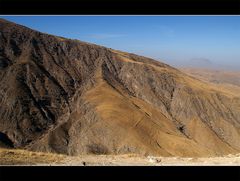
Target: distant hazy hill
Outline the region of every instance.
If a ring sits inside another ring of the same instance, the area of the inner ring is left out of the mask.
[[[192,68],[181,68],[181,70],[194,76],[200,79],[208,81],[219,84],[225,83],[226,84],[231,84],[233,85],[240,86],[240,71],[232,71],[218,70],[210,69]]]
[[[201,156],[220,155],[240,152],[240,97],[230,90],[220,89],[217,85],[199,80],[163,63],[148,58],[110,49],[100,46],[41,33],[4,20],[0,20],[0,129],[1,135],[0,139],[3,144],[17,148],[61,153],[73,155],[86,153],[105,154],[139,153],[141,154],[171,156]]]

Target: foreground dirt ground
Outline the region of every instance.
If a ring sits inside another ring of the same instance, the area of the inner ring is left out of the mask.
[[[69,165],[73,166],[76,165],[97,166],[183,166],[187,165],[191,166],[197,165],[201,166],[206,165],[212,166],[229,165],[240,165],[240,155],[236,156],[217,157],[213,158],[191,158],[169,157],[149,157],[151,156],[146,157],[134,155],[134,156],[125,155],[121,155],[119,156],[83,156],[74,158],[67,158],[65,164],[65,165]]]
[[[212,166],[231,165],[240,166],[240,154],[234,155],[228,155],[224,157],[197,158],[192,158],[170,157],[159,157],[135,155],[128,154],[126,155],[91,155],[71,156],[67,156],[59,154],[42,153],[38,152],[33,152],[22,150],[0,149],[0,165],[33,165],[38,166],[42,165],[53,166],[63,166],[61,165],[68,166],[183,166],[187,165],[192,166]]]

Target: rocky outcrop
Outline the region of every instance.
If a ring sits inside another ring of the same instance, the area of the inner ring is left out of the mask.
[[[89,153],[98,154],[112,154],[133,153],[169,156],[192,156],[221,155],[239,152],[240,148],[240,97],[220,90],[214,86],[191,77],[172,67],[160,62],[144,57],[114,50],[76,40],[71,40],[60,37],[44,34],[1,19],[0,34],[0,131],[4,138],[0,137],[0,141],[13,147],[41,151],[48,151],[73,155]]]

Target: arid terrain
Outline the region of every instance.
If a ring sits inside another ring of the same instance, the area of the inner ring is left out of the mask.
[[[221,70],[208,69],[198,68],[180,68],[180,70],[189,74],[204,81],[212,82],[213,83],[218,84],[222,84],[231,85],[240,86],[240,73],[239,71]]]
[[[149,156],[159,157],[165,161],[158,163],[180,164],[182,159],[192,158],[186,162],[196,161],[200,164],[207,157],[212,157],[210,163],[218,163],[214,158],[222,156],[220,160],[235,164],[239,164],[239,156],[228,157],[227,155],[237,155],[240,151],[240,97],[238,85],[226,86],[225,80],[224,85],[215,83],[210,80],[203,80],[156,60],[133,54],[84,42],[46,34],[0,19],[0,146],[4,149],[8,148],[61,154],[70,159],[76,156],[80,163],[82,158],[90,158],[85,162],[90,162],[96,158],[105,160],[110,164],[128,164],[128,160],[135,159],[135,157],[127,157],[123,155],[138,155],[134,164],[143,164]],[[67,165],[71,165],[73,161],[66,161]]]
[[[209,84],[213,84],[219,88],[219,89],[231,92],[236,95],[240,95],[240,73],[239,71],[221,70],[208,69],[192,68],[181,68],[180,70],[188,74],[189,75],[194,77],[202,81],[208,82]]]
[[[24,150],[6,149],[0,149],[0,154],[1,158],[0,161],[0,165],[22,165],[45,166],[240,166],[240,154],[234,155],[227,155],[223,157],[204,157],[200,158],[194,157],[166,157],[146,156],[134,154],[114,155],[96,155],[92,154],[75,156],[69,156],[60,154],[56,154],[39,152],[33,152]]]

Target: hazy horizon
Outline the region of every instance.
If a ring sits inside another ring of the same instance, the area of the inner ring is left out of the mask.
[[[238,16],[0,16],[2,18],[28,27],[42,32],[72,39],[77,39],[115,49],[150,57],[176,67],[194,67],[220,69],[233,70],[240,70],[240,17]]]

